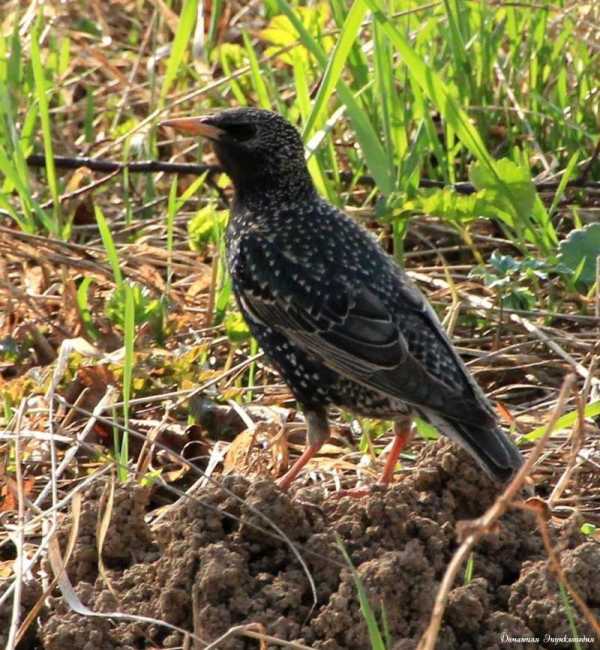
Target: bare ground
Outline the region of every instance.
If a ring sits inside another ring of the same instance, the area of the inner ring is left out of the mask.
[[[283,494],[270,480],[249,481],[237,476],[226,478],[222,486],[207,486],[170,512],[152,530],[143,522],[148,491],[134,486],[117,488],[110,527],[105,538],[103,558],[107,571],[106,580],[98,574],[96,523],[103,487],[99,483],[84,497],[77,542],[67,570],[81,601],[97,612],[120,612],[154,617],[190,631],[209,643],[240,623],[263,623],[268,634],[323,650],[368,649],[370,645],[353,578],[337,546],[337,537],[343,542],[378,614],[384,609],[393,650],[414,649],[429,620],[439,582],[457,546],[456,524],[479,516],[497,497],[497,490],[461,450],[441,440],[423,450],[414,471],[388,491],[376,489],[369,499],[334,498],[319,487],[300,488],[292,495]],[[514,508],[501,519],[499,527],[475,548],[472,579],[466,584],[462,576],[451,592],[437,648],[444,649],[571,647],[544,639],[574,634],[532,515]],[[108,650],[183,646],[183,635],[160,625],[80,616],[58,597],[50,599],[36,630],[22,647],[42,647],[47,650]],[[600,545],[579,532],[580,521],[573,517],[549,526],[567,577],[597,617],[600,613]],[[289,546],[257,511],[277,525],[300,550],[316,586],[315,604],[309,580]],[[257,648],[257,640],[235,636],[223,642],[218,648],[237,650]],[[571,606],[578,635],[594,637],[579,613]],[[539,637],[540,643],[507,642],[506,637]],[[6,630],[9,612],[3,612],[0,628]],[[62,535],[65,542],[71,523],[66,521]],[[599,639],[583,647],[600,648]]]

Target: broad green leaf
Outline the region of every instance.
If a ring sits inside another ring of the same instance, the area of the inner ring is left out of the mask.
[[[226,335],[233,344],[238,345],[248,340],[251,336],[250,330],[242,316],[238,311],[229,311],[225,317],[224,324]]]
[[[229,213],[227,210],[217,210],[214,205],[207,205],[199,210],[188,222],[188,227],[189,245],[192,250],[199,252],[203,251],[208,243],[214,240],[214,235],[215,231],[222,231],[227,224]]]
[[[297,7],[293,12],[293,18],[285,11],[280,15],[275,16],[264,29],[259,32],[259,37],[263,40],[270,43],[274,46],[266,49],[265,54],[270,55],[274,54],[282,48],[288,47],[302,41],[305,47],[295,49],[294,54],[302,56],[307,61],[309,52],[315,57],[315,52],[308,47],[304,37],[308,35],[311,39],[318,36],[325,31],[330,14],[329,6],[325,3],[309,7]],[[290,65],[294,64],[291,52],[284,52],[276,55],[278,59]],[[333,39],[329,37],[321,39],[323,51],[328,51],[333,45]]]
[[[490,171],[489,167],[480,163],[474,163],[469,169],[469,178],[477,190],[488,189],[503,193],[507,186],[513,198],[512,204],[517,209],[517,215],[528,219],[534,206],[536,191],[528,169],[520,166],[508,159],[504,158],[496,162],[496,173]]]
[[[600,255],[600,223],[594,223],[588,225],[581,229],[577,229],[570,232],[566,239],[560,242],[559,247],[559,261],[574,271],[579,270],[577,280],[587,287],[591,286],[596,280],[596,260]]]

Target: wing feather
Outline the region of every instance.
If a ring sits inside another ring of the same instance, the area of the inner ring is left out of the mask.
[[[418,322],[422,324],[422,332],[409,331],[411,337],[422,337],[425,346],[440,334],[449,351],[443,360],[461,380],[447,383],[430,372],[426,363],[412,353],[397,320],[379,296],[362,282],[349,286],[332,275],[325,278],[310,274],[291,257],[287,256],[265,238],[253,233],[246,233],[242,238],[236,264],[232,271],[240,301],[249,318],[274,328],[332,369],[352,380],[407,403],[432,409],[446,417],[480,425],[493,422],[495,418],[487,402],[468,374],[444,335],[437,332],[441,325],[427,312],[424,301],[419,305],[415,289],[411,286],[404,297],[401,286],[395,300],[404,302],[403,309],[419,316]]]

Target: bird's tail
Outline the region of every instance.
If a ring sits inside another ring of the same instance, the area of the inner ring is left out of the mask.
[[[428,421],[435,426],[445,435],[468,451],[492,479],[503,483],[508,482],[524,462],[520,451],[503,430],[494,422],[478,425],[471,423],[466,424],[458,421],[444,419],[435,413],[428,411],[423,414]]]

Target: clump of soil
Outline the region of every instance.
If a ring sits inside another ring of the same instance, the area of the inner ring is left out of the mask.
[[[337,537],[343,542],[378,614],[384,609],[393,650],[412,650],[428,624],[438,585],[457,545],[455,530],[457,521],[477,517],[494,501],[498,491],[462,451],[443,441],[427,447],[413,472],[390,490],[375,490],[369,499],[327,498],[320,488],[303,488],[291,495],[283,494],[270,480],[251,483],[240,477],[225,478],[221,487],[205,487],[179,507],[154,531],[148,531],[133,504],[143,501],[119,497],[127,514],[113,521],[113,563],[108,572],[109,586],[88,563],[76,558],[71,573],[79,598],[94,611],[113,611],[154,617],[190,631],[210,643],[235,625],[261,622],[271,635],[322,650],[367,649],[371,648],[353,577],[337,546]],[[515,509],[503,516],[498,530],[481,541],[474,554],[473,578],[465,585],[462,574],[451,592],[438,645],[440,649],[516,648],[525,646],[506,637],[539,637],[539,642],[526,647],[556,647],[545,636],[572,636],[565,609],[534,521],[528,513]],[[182,646],[183,635],[164,626],[81,616],[71,611],[61,599],[54,598],[38,631],[45,650],[108,650]],[[560,544],[562,565],[569,579],[596,615],[600,614],[600,545],[581,536],[574,520],[553,531],[554,542]],[[239,636],[226,639],[219,648],[232,650],[257,649],[257,641]],[[290,540],[304,559],[314,581],[316,604],[308,578],[292,550]],[[579,635],[594,636],[581,615],[573,608]],[[96,545],[88,528],[85,533],[91,559]]]
[[[83,498],[78,523],[78,536],[67,569],[70,580],[75,584],[83,582],[93,583],[98,575],[98,547],[96,535],[100,520],[110,508],[110,522],[102,543],[103,561],[107,567],[124,569],[137,562],[157,559],[159,550],[152,540],[152,535],[144,520],[149,499],[149,490],[134,483],[116,486],[111,509],[109,499],[110,485],[100,482],[92,485]],[[70,527],[69,521],[59,536],[62,546],[65,546]]]

